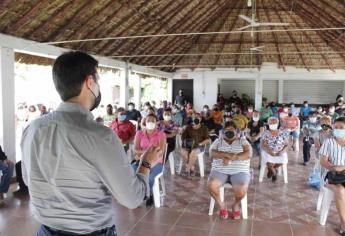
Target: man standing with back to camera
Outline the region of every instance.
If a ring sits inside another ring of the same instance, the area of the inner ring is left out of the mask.
[[[32,203],[34,207],[36,219],[42,224],[37,234],[38,236],[77,235],[114,236],[116,232],[113,219],[112,196],[116,198],[119,203],[129,208],[136,208],[150,195],[149,180],[148,176],[151,168],[158,162],[160,151],[158,147],[151,147],[142,157],[140,167],[136,174],[129,164],[121,142],[112,130],[95,122],[91,111],[99,105],[101,98],[100,88],[98,83],[99,77],[97,72],[98,62],[88,54],[79,51],[65,53],[57,58],[53,67],[53,80],[57,91],[63,101],[57,110],[34,121],[24,130],[21,144],[23,157],[23,178],[29,189]]]

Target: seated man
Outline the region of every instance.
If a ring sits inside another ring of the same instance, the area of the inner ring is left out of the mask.
[[[251,121],[249,121],[246,132],[246,136],[253,149],[256,151],[259,156],[259,168],[260,170],[261,156],[261,137],[264,132],[265,128],[264,122],[260,121],[260,114],[258,111],[254,111],[253,114]]]
[[[201,115],[197,113],[193,115],[192,124],[187,125],[187,127],[183,130],[182,135],[182,146],[181,155],[182,159],[186,162],[186,167],[185,172],[181,174],[185,176],[189,175],[192,177],[196,176],[194,171],[196,160],[197,160],[197,156],[203,149],[205,144],[209,143],[209,135],[207,127],[201,124]]]
[[[128,151],[129,147],[129,143],[133,141],[136,133],[136,129],[134,125],[129,121],[127,119],[126,112],[124,108],[121,107],[117,109],[118,114],[118,118],[111,123],[110,127],[118,136],[122,142],[123,145],[126,152]]]
[[[0,145],[0,171],[2,171],[2,175],[0,183],[0,206],[4,204],[4,194],[7,193],[11,182],[12,174],[13,176],[14,164],[9,160],[8,160],[6,155]]]
[[[288,111],[288,116],[282,118],[282,128],[288,137],[289,136],[291,135],[293,139],[292,148],[294,151],[296,148],[296,143],[299,138],[300,134],[300,121],[298,117],[293,115],[291,110]]]
[[[235,200],[231,207],[232,207],[232,217],[235,219],[240,219],[241,214],[240,210],[240,202],[247,192],[250,179],[250,158],[252,151],[251,147],[245,138],[239,138],[238,131],[235,122],[230,121],[225,123],[222,138],[217,139],[211,146],[210,151],[210,155],[213,159],[212,167],[208,183],[208,188],[209,192],[214,199],[220,210],[219,214],[221,219],[228,219],[228,212],[226,208],[225,203],[220,200],[220,187],[226,183],[230,183],[234,189]]]

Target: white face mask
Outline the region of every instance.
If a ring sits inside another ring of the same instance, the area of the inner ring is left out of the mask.
[[[286,114],[288,112],[288,108],[284,108],[283,110]]]
[[[156,128],[156,123],[152,122],[148,122],[146,123],[146,127],[148,130],[152,130]]]
[[[331,114],[335,112],[335,109],[333,108],[331,109],[329,109],[329,113],[331,113]]]
[[[259,121],[259,117],[253,117],[253,121],[255,122]]]
[[[128,107],[129,111],[131,111],[135,108],[132,106],[130,106]]]
[[[277,130],[278,126],[278,124],[270,124],[269,126],[270,130]]]
[[[316,117],[312,117],[309,119],[311,123],[316,123],[317,119]]]
[[[163,117],[165,121],[170,121],[171,120],[171,116],[167,116],[169,115]]]
[[[209,111],[207,110],[209,109],[205,108],[203,110],[205,113]]]
[[[248,112],[253,112],[253,109],[248,109]]]

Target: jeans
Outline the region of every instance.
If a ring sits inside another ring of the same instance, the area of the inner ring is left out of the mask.
[[[163,168],[163,165],[159,163],[153,167],[150,171],[149,178],[150,191],[152,194],[152,190],[154,182],[155,177],[162,172]],[[139,162],[138,161],[134,163],[133,162],[132,166],[135,171],[136,171],[139,165]]]
[[[261,144],[260,146],[261,142],[260,144],[260,139],[254,142],[250,142],[251,145],[253,150],[255,150],[260,157],[261,151]]]
[[[42,225],[41,225],[38,231],[36,236],[68,236],[79,235],[83,235],[81,234],[77,234],[60,231],[53,231],[46,226]],[[102,232],[97,233],[83,234],[86,236],[86,235],[89,236],[117,236],[117,232],[116,231],[115,226],[113,226],[100,231]]]
[[[0,171],[2,171],[2,176],[0,182],[0,193],[7,193],[10,185],[12,176],[13,174],[14,169],[14,165],[15,164],[11,163],[7,166],[3,161],[0,161]]]

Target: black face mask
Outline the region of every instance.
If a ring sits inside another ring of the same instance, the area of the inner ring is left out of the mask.
[[[292,117],[292,113],[289,113],[288,116],[291,117]]]
[[[193,121],[194,124],[197,125],[201,122],[200,121],[198,118],[195,118]]]
[[[219,111],[218,108],[215,108],[214,111],[217,112]]]
[[[90,109],[90,111],[92,111],[99,106],[99,105],[101,101],[101,93],[99,88],[99,92],[99,93],[97,97],[95,95],[92,90],[90,90],[94,96],[95,97],[95,101],[94,104]],[[98,89],[99,87],[98,83],[97,82]]]
[[[234,138],[235,134],[235,132],[233,131],[225,131],[224,134],[224,136],[228,139],[232,140]]]
[[[332,127],[330,125],[326,124],[322,124],[321,126],[323,130],[328,130],[328,129],[332,130]]]

